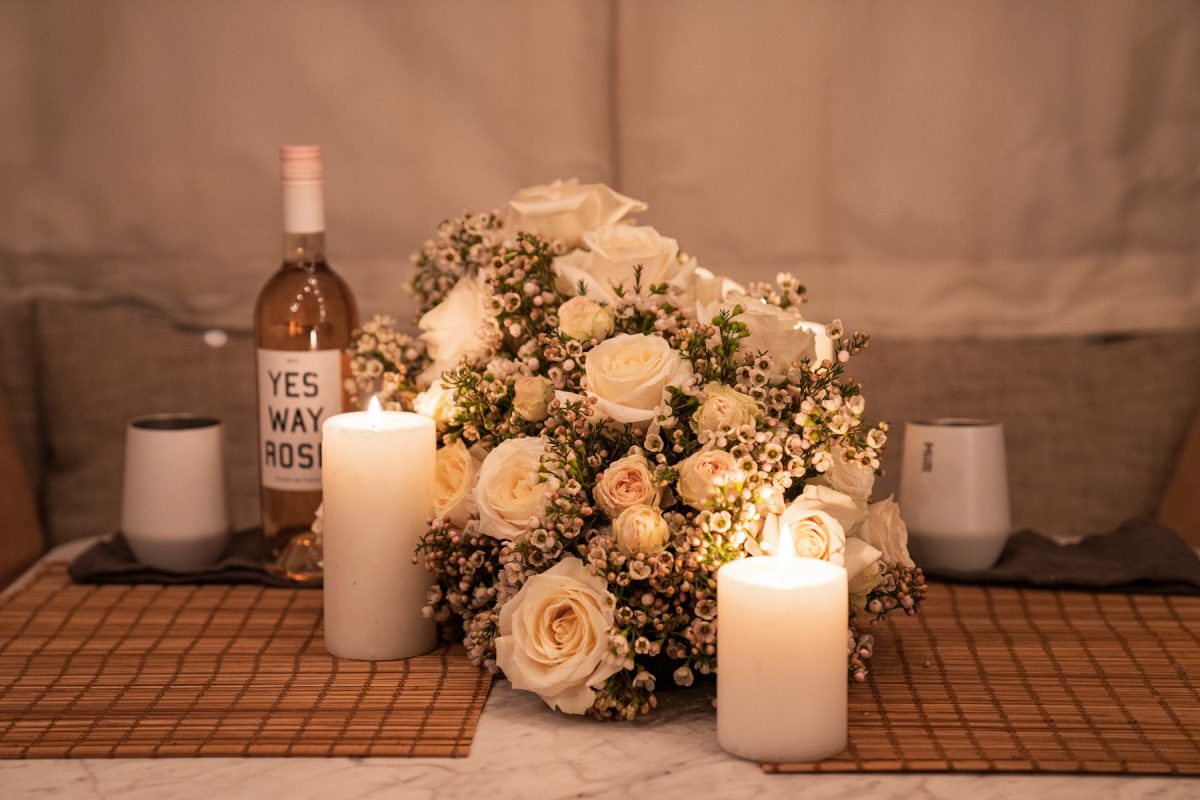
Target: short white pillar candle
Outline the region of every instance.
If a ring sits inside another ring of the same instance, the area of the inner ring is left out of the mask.
[[[847,744],[848,591],[846,571],[841,565],[790,555],[791,535],[785,532],[779,555],[747,558],[725,564],[717,574],[718,618],[717,725],[719,746],[734,755],[763,762],[811,762],[838,754]]]
[[[429,652],[436,644],[435,623],[421,614],[433,578],[413,557],[432,511],[436,432],[433,420],[421,415],[380,410],[374,397],[369,411],[345,413],[328,418],[323,425],[323,471],[324,624],[326,649],[335,656],[370,661],[401,659]]]

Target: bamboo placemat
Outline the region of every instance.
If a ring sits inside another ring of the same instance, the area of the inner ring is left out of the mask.
[[[934,584],[921,614],[883,627],[877,633],[871,678],[850,690],[850,745],[842,755],[819,763],[763,765],[766,772],[1024,772],[1200,775],[1200,598],[1035,590]]]
[[[70,582],[64,565],[45,566],[30,583],[0,603],[0,758],[224,756],[466,756],[491,683],[488,674],[469,663],[461,648],[444,648],[428,655],[402,661],[370,663],[336,659],[324,652],[320,592],[252,586],[81,585]]]

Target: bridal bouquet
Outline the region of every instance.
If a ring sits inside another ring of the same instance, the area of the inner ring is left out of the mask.
[[[414,257],[413,290],[420,303],[419,336],[405,335],[391,318],[378,316],[363,326],[350,350],[356,392],[376,395],[386,406],[431,415],[440,431],[433,518],[417,554],[436,579],[426,610],[480,662],[562,712],[628,719],[655,707],[658,682],[686,685],[718,669],[716,570],[730,560],[772,552],[783,529],[791,532],[797,555],[836,562],[847,569],[852,613],[847,626],[848,677],[864,681],[874,639],[860,628],[896,610],[916,613],[925,591],[923,575],[908,556],[906,528],[892,499],[869,502],[888,426],[865,424],[862,388],[844,373],[847,361],[867,346],[867,335],[805,320],[799,312],[804,290],[791,275],[743,287],[703,269],[670,238],[628,219],[647,206],[603,186],[560,181],[520,191],[502,210],[448,219]]]

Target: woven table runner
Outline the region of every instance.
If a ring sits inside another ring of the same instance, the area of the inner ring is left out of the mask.
[[[1056,591],[933,584],[921,615],[886,624],[877,631],[871,678],[850,688],[850,744],[843,754],[817,764],[764,764],[766,772],[1030,772],[1200,775],[1200,598]]]
[[[45,566],[29,584],[0,602],[0,758],[223,756],[466,756],[491,682],[488,674],[469,663],[460,647],[444,648],[425,656],[394,662],[360,662],[332,658],[323,648],[321,592],[253,586],[96,586],[71,583],[64,564]]]

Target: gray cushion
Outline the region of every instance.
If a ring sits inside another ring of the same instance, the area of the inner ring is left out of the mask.
[[[56,301],[40,301],[37,311],[37,341],[41,359],[41,394],[48,446],[43,488],[48,536],[54,542],[114,530],[119,521],[124,431],[127,420],[142,414],[183,411],[215,416],[224,422],[227,474],[235,525],[257,524],[258,515],[253,344],[248,334],[230,334],[224,347],[212,347],[204,341],[204,330],[182,328],[146,309],[127,305],[86,305]]]
[[[1200,393],[1200,332],[1100,339],[952,340],[875,340],[868,351],[850,363],[851,373],[865,384],[868,418],[891,420],[894,428],[876,495],[896,491],[905,420],[942,416],[989,417],[1005,422],[1015,525],[1062,537],[1111,530],[1126,517],[1153,512]],[[55,541],[113,529],[118,519],[124,425],[134,415],[180,409],[219,416],[226,423],[228,472],[236,522],[243,526],[257,522],[257,484],[252,343],[246,334],[231,334],[227,345],[216,350],[204,343],[201,330],[183,329],[143,308],[117,305],[94,306],[44,301],[37,311],[37,346],[42,358],[42,405],[49,445],[44,485],[49,535]]]
[[[999,419],[1005,426],[1014,525],[1064,537],[1108,531],[1131,515],[1153,513],[1200,395],[1200,332],[1188,331],[1123,337],[1004,340],[877,340],[850,364],[852,374],[864,383],[868,418],[891,420],[894,433],[883,461],[887,474],[878,481],[876,494],[897,490],[905,421],[933,417],[981,417]]]

